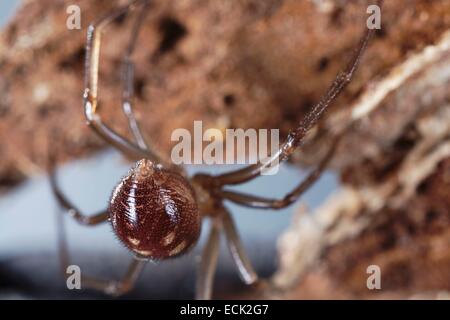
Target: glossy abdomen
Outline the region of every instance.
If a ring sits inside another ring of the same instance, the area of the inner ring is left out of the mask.
[[[124,177],[115,189],[111,198],[109,210],[112,226],[118,237],[124,245],[141,257],[158,260],[177,256],[189,250],[196,242],[200,233],[200,219],[194,193],[188,182],[181,175],[155,167],[149,160],[140,160],[128,176]]]

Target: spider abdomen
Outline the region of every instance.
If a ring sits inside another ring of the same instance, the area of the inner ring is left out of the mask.
[[[127,176],[123,178],[114,190],[110,201],[109,212],[113,229],[122,243],[140,257],[158,260],[177,256],[184,253],[194,245],[200,235],[200,219],[193,189],[182,175],[156,167],[148,160],[140,160]]]

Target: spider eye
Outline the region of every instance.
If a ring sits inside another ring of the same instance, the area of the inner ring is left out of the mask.
[[[109,206],[109,212],[113,228],[120,241],[138,256],[156,260],[178,256],[188,251],[196,242],[199,236],[201,223],[194,192],[187,180],[179,174],[159,168],[148,160],[140,160],[127,176],[123,178],[113,191]]]

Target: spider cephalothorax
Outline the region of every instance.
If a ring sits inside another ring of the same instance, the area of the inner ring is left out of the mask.
[[[129,174],[123,178],[114,190],[110,202],[109,209],[110,219],[115,233],[123,243],[139,257],[156,260],[174,257],[186,252],[194,245],[199,236],[201,223],[194,192],[187,180],[179,174],[166,170],[159,166],[154,166],[150,160],[143,159],[137,162],[134,168],[130,170]]]
[[[320,177],[332,156],[341,134],[333,141],[329,150],[311,173],[282,199],[271,199],[229,190],[229,186],[245,183],[261,175],[267,167],[271,167],[288,158],[301,143],[306,134],[319,120],[328,107],[350,81],[375,30],[366,30],[346,69],[338,75],[328,90],[291,133],[277,151],[272,154],[268,160],[220,175],[199,174],[189,179],[183,168],[164,161],[160,154],[146,143],[133,112],[132,106],[133,70],[134,66],[131,57],[136,46],[139,30],[149,7],[149,0],[136,0],[101,19],[89,27],[85,70],[86,74],[84,109],[88,124],[98,136],[130,158],[141,159],[129,173],[115,188],[107,209],[95,215],[85,216],[66,198],[57,185],[53,170],[51,176],[51,185],[60,204],[69,211],[71,216],[83,225],[94,225],[110,220],[114,230],[121,242],[135,254],[124,278],[120,281],[107,281],[82,276],[83,286],[95,288],[110,294],[121,294],[131,289],[147,260],[160,260],[181,255],[194,245],[200,234],[201,219],[207,218],[211,219],[210,230],[200,262],[197,281],[197,298],[206,299],[211,297],[213,280],[218,258],[219,244],[219,233],[225,233],[226,242],[241,278],[247,284],[254,284],[258,279],[241,243],[233,219],[223,202],[227,200],[243,206],[264,209],[281,209],[293,203]],[[128,48],[124,58],[122,107],[127,118],[134,141],[130,141],[103,123],[97,109],[98,101],[98,77],[101,37],[102,32],[107,24],[135,8],[142,8],[133,30]],[[60,240],[63,263],[68,264],[65,243]],[[383,0],[377,0],[380,6]]]

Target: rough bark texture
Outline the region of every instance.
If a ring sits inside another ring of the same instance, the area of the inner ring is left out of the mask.
[[[353,122],[353,129],[345,137],[334,163],[340,172],[345,186],[313,214],[300,213],[290,229],[280,241],[280,257],[281,267],[274,278],[274,284],[285,289],[297,281],[314,278],[322,282],[327,279],[328,291],[322,292],[328,297],[341,297],[395,298],[420,297],[424,298],[449,297],[450,278],[450,119],[449,90],[450,32],[446,31],[436,43],[410,56],[385,76],[372,84],[350,108],[332,114],[311,141],[317,146],[327,136],[333,136],[335,128]],[[379,266],[382,273],[382,290],[368,290],[366,283],[368,276],[366,270],[371,265]],[[297,292],[285,294],[291,298],[304,294],[311,284],[313,289],[316,285],[312,280],[301,282]]]
[[[365,24],[367,1],[263,1],[247,0],[228,2],[191,0],[187,1],[154,1],[153,12],[146,21],[135,56],[137,68],[135,84],[137,111],[146,133],[156,146],[168,153],[171,145],[170,136],[174,128],[192,128],[193,120],[202,119],[206,127],[225,128],[281,128],[284,134],[296,124],[303,114],[320,96],[344,64]],[[0,71],[1,109],[0,135],[9,139],[1,145],[0,178],[3,185],[10,185],[38,171],[45,161],[49,136],[57,135],[65,142],[61,154],[73,158],[104,146],[85,126],[81,104],[83,85],[83,64],[86,29],[89,23],[127,1],[30,1],[25,1],[13,20],[2,32],[0,42]],[[341,99],[334,106],[335,110],[349,105],[374,78],[383,74],[409,54],[433,42],[450,24],[449,3],[445,1],[417,1],[404,4],[387,1],[383,18],[384,28],[365,56],[362,68]],[[110,25],[104,36],[100,75],[101,113],[107,123],[126,134],[126,127],[120,108],[120,73],[121,59],[134,15]],[[82,15],[82,30],[66,29],[67,5],[79,4]]]
[[[302,152],[297,154],[293,161],[309,165],[316,163],[326,149],[329,139],[346,124],[354,124],[340,145],[332,166],[341,174],[345,187],[313,214],[300,213],[280,242],[280,268],[273,280],[282,293],[269,293],[273,297],[297,298],[348,297],[445,297],[450,288],[450,202],[449,99],[450,67],[450,2],[445,0],[387,1],[382,14],[383,28],[371,44],[353,81],[309,138]],[[206,128],[279,128],[285,134],[319,98],[345,63],[365,25],[367,1],[314,0],[168,1],[156,0],[144,26],[136,53],[136,109],[147,136],[159,150],[169,153],[171,132],[176,128],[192,129],[193,120],[203,120]],[[85,126],[82,109],[84,43],[87,24],[125,1],[81,1],[28,0],[0,36],[0,136],[4,137],[0,149],[0,185],[8,187],[39,171],[45,163],[49,144],[57,138],[64,142],[59,153],[63,160],[79,157],[105,146]],[[104,121],[126,135],[127,127],[120,109],[120,73],[121,59],[134,15],[111,24],[104,36],[100,75],[100,107]],[[381,266],[383,290],[375,292],[366,288],[366,267],[372,264]],[[68,30],[66,9],[69,4],[78,4],[82,10],[83,30]]]

